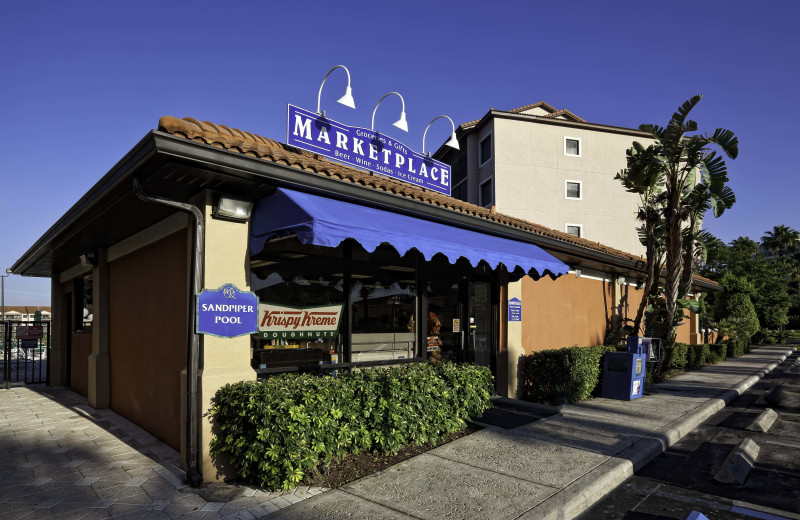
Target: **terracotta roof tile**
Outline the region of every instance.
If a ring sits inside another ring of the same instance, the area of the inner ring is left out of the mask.
[[[551,118],[557,118],[561,116],[566,116],[575,121],[586,123],[587,121],[579,117],[570,111],[565,109],[564,110],[560,110],[547,115],[540,117]]]
[[[557,109],[545,102],[541,101],[536,103],[527,105],[513,109],[509,110],[509,112],[514,113],[518,113],[534,108],[540,107],[547,111],[552,113],[557,111]]]
[[[543,226],[462,201],[442,194],[408,184],[380,175],[335,163],[319,155],[260,136],[236,129],[188,118],[180,119],[165,115],[159,121],[159,130],[193,140],[289,166],[308,173],[330,177],[342,181],[361,185],[366,188],[389,192],[398,196],[416,200],[456,212],[468,214],[538,235],[577,245],[629,261],[645,263],[645,258],[616,249]]]

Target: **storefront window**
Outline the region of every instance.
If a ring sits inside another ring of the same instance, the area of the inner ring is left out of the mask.
[[[390,246],[380,246],[371,255],[355,244],[353,249],[351,307],[353,330],[351,348],[353,362],[368,362],[416,358],[416,330],[414,313],[416,305],[416,274],[414,253],[402,257]]]
[[[262,252],[251,260],[251,287],[261,302],[296,308],[305,308],[344,304],[342,248],[326,248],[305,246],[293,239],[284,239],[267,244]],[[325,365],[342,362],[342,328],[337,337],[266,339],[258,335],[253,338],[253,367],[257,369],[278,369],[286,367],[303,367]]]
[[[325,369],[336,370],[336,364],[383,364],[418,359],[477,362],[489,366],[492,330],[491,326],[490,283],[474,280],[476,270],[489,273],[487,266],[472,267],[463,257],[453,264],[440,253],[427,261],[414,249],[401,256],[391,245],[383,244],[370,253],[354,240],[348,240],[335,249],[300,244],[294,236],[268,242],[262,251],[251,258],[251,287],[260,301],[288,311],[342,305],[341,322],[336,337],[277,336],[272,332],[253,336],[253,367],[265,373],[297,369],[306,370],[321,366]]]

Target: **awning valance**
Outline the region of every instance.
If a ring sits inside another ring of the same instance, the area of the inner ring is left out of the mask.
[[[429,261],[437,252],[442,254],[452,263],[464,256],[474,267],[483,259],[493,270],[502,262],[511,273],[518,267],[527,273],[533,269],[541,276],[547,273],[557,276],[568,272],[568,266],[536,245],[459,228],[440,223],[287,189],[279,188],[277,192],[258,202],[252,216],[250,246],[254,255],[262,250],[266,241],[273,237],[294,233],[301,243],[329,247],[335,247],[348,238],[354,239],[370,253],[383,243],[388,243],[402,255],[414,247]]]

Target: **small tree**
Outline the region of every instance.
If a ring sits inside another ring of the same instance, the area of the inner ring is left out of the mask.
[[[665,338],[669,344],[674,341],[675,326],[681,315],[678,311],[679,299],[685,295],[696,268],[694,261],[702,251],[699,239],[700,224],[706,211],[712,209],[715,216],[719,216],[736,201],[733,192],[726,184],[728,180],[724,159],[706,147],[715,143],[730,159],[738,156],[738,140],[730,130],[718,129],[711,135],[686,135],[697,130],[697,123],[688,119],[688,115],[702,97],[698,95],[685,102],[673,115],[667,126],[641,125],[640,129],[651,134],[656,142],[646,147],[636,142],[628,153],[628,168],[617,175],[627,190],[639,194],[642,202],[639,213],[647,252],[647,275],[645,296],[653,308],[658,302],[655,295],[661,273],[660,264],[662,256],[658,246],[658,234],[663,230],[663,255],[665,278],[663,289],[664,322],[667,330]],[[639,332],[644,304],[640,308],[634,323],[634,332]]]
[[[715,315],[718,321],[720,332],[726,335],[735,343],[744,346],[749,345],[751,337],[760,329],[759,319],[750,297],[755,291],[755,286],[744,277],[739,277],[727,272],[720,282],[723,288],[723,294],[717,300]]]

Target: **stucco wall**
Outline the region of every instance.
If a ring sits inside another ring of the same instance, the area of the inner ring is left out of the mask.
[[[522,347],[526,353],[540,350],[565,347],[574,345],[585,346],[603,344],[607,326],[613,314],[613,290],[612,283],[593,279],[579,278],[572,274],[567,274],[553,281],[548,276],[535,281],[528,277],[522,278]]]
[[[109,349],[112,410],[142,427],[175,449],[181,449],[181,371],[186,366],[188,299],[187,235],[185,231],[180,231],[165,238],[109,263],[109,322],[110,336]]]
[[[496,118],[494,122],[494,145],[495,201],[498,211],[565,232],[566,223],[582,225],[584,238],[636,254],[644,254],[644,248],[638,240],[635,218],[639,201],[636,195],[625,192],[620,182],[614,179],[615,174],[626,166],[626,151],[635,139],[644,142],[643,138],[627,135],[506,119]],[[565,180],[582,182],[581,200],[565,198]],[[580,139],[581,152],[580,157],[564,155],[564,137]]]

